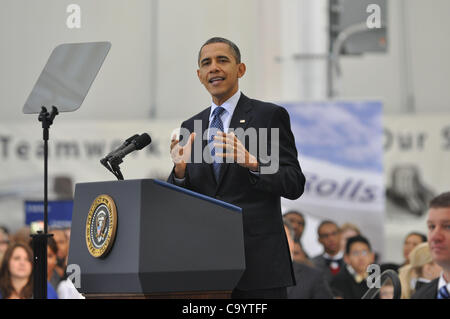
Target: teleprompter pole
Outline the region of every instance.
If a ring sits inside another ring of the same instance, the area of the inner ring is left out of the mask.
[[[42,122],[44,146],[44,232],[40,231],[36,234],[31,236],[32,238],[32,243],[34,259],[33,297],[35,299],[47,299],[47,246],[48,238],[53,235],[48,234],[48,151],[49,129],[52,124],[55,117],[58,113],[57,107],[53,106],[50,114],[43,105],[38,120]]]

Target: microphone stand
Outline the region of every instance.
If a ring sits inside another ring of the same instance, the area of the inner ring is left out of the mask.
[[[50,114],[43,105],[38,119],[42,123],[44,146],[44,231],[38,231],[38,234],[31,235],[34,258],[33,299],[47,299],[47,246],[48,238],[54,235],[48,233],[48,151],[49,129],[52,124],[54,119],[59,113],[54,105]]]
[[[111,172],[115,175],[118,180],[124,180],[124,178],[122,174],[119,166],[123,161],[121,158],[117,157],[114,157],[110,158],[105,158],[101,160],[100,161],[103,166],[104,166]]]

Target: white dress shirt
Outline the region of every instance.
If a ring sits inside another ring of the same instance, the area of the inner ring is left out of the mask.
[[[221,105],[219,105],[225,109],[225,110],[220,117],[222,121],[225,134],[226,133],[228,133],[229,127],[233,113],[236,107],[241,95],[241,91],[239,89],[236,93]],[[218,106],[212,101],[211,109],[209,118],[209,122],[210,124],[213,119],[213,113],[214,111]]]

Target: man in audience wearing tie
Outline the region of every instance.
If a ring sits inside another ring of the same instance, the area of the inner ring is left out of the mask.
[[[284,108],[276,105],[248,98],[239,89],[239,79],[246,73],[246,65],[242,63],[238,47],[231,41],[221,38],[211,38],[201,47],[198,56],[198,77],[212,97],[211,106],[182,123],[180,133],[182,138],[173,137],[170,148],[174,166],[168,182],[235,205],[242,208],[246,269],[232,294],[232,298],[287,298],[286,288],[295,284],[290,255],[281,215],[281,198],[298,199],[304,191],[305,178],[298,162],[298,155],[288,113]],[[239,130],[256,132],[257,141],[249,134],[234,134]],[[198,158],[198,145],[203,154]],[[261,152],[265,147],[269,152]]]
[[[421,287],[412,297],[412,299],[450,299],[450,214],[450,191],[439,195],[430,201],[427,221],[428,231],[428,241],[430,248],[433,261],[442,267],[443,271],[440,276],[440,277]]]
[[[344,265],[344,254],[340,245],[341,240],[340,236],[341,236],[340,230],[337,224],[330,220],[324,220],[319,226],[317,231],[319,241],[322,245],[324,250],[323,254],[317,256],[312,259],[315,267],[323,272],[324,277],[327,282],[330,283],[334,276],[337,275]]]

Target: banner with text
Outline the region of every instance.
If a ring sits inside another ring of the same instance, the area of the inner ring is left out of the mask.
[[[382,103],[377,101],[325,101],[323,102],[304,102],[283,104],[290,114],[292,128],[299,153],[299,160],[307,180],[304,196],[295,201],[283,200],[283,210],[298,209],[309,217],[307,223],[303,244],[306,251],[313,256],[322,252],[322,248],[317,242],[317,225],[326,218],[341,224],[348,222],[356,224],[372,243],[376,252],[380,253],[384,252],[384,192],[383,169],[383,152]]]

